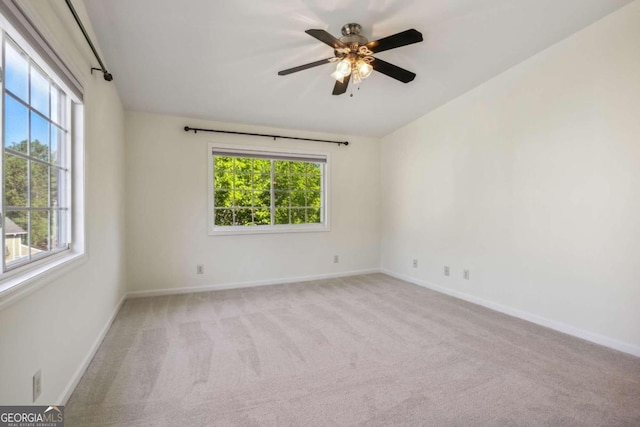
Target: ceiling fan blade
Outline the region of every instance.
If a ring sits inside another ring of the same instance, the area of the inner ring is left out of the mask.
[[[407,70],[384,61],[377,58],[375,58],[371,64],[374,70],[400,81],[404,83],[408,83],[412,81],[416,76],[416,74]]]
[[[421,33],[414,29],[410,29],[375,41],[369,42],[366,47],[374,53],[380,52],[400,47],[424,41]]]
[[[345,93],[347,89],[350,79],[351,75],[346,75],[348,76],[344,77],[343,82],[338,81],[337,80],[332,93],[334,95],[340,95]]]
[[[278,75],[284,76],[293,73],[307,69],[311,68],[328,63],[332,62],[337,58],[331,57],[333,58],[329,58],[317,61],[299,66],[284,70],[278,72]]]
[[[348,46],[326,31],[319,29],[310,29],[305,31],[308,34],[320,41],[330,46],[335,49],[340,48],[344,48]]]

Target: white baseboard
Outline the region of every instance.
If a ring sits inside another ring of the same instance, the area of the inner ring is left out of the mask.
[[[635,345],[619,341],[615,339],[578,328],[567,324],[542,317],[534,314],[480,298],[463,292],[458,291],[402,274],[385,269],[381,269],[380,272],[396,278],[402,280],[469,302],[482,306],[501,313],[537,324],[569,335],[573,336],[635,356],[640,358],[640,347]]]
[[[125,294],[120,300],[112,312],[112,313],[96,339],[94,343],[80,365],[76,370],[67,386],[57,400],[60,405],[66,405],[68,401],[78,384],[96,353],[109,330],[119,311],[126,299],[127,295]]]
[[[369,269],[367,270],[361,270],[337,273],[333,273],[289,278],[254,281],[209,285],[193,287],[189,287],[162,289],[129,292],[126,298],[133,298],[159,296],[191,293],[242,288],[283,284],[289,283],[302,282],[351,276],[367,274],[380,273],[381,269]]]

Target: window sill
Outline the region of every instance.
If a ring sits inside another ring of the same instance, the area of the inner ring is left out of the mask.
[[[264,227],[258,226],[232,227],[217,227],[209,231],[209,236],[243,235],[268,234],[293,233],[310,232],[325,232],[330,231],[330,227],[328,225],[320,224],[314,224],[312,225],[303,225],[291,226],[287,225],[279,226],[268,226]]]
[[[47,258],[45,262],[32,265],[24,266],[24,269],[19,269],[5,274],[10,276],[0,280],[0,310],[5,308],[41,288],[70,270],[80,265],[86,261],[87,257],[85,253],[64,252]]]

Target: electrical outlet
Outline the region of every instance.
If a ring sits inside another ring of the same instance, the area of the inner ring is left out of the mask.
[[[418,266],[418,261],[417,259],[413,259],[412,266],[413,264],[413,268],[417,268]]]
[[[33,402],[35,402],[40,395],[42,390],[41,375],[41,370],[38,370],[33,376],[32,382],[32,386]]]
[[[463,275],[463,276],[465,280],[469,280],[470,278],[470,271],[467,269],[465,269]]]
[[[339,263],[339,257],[338,255],[334,255],[333,260],[334,263]]]
[[[444,275],[446,276],[450,276],[450,270],[449,266],[444,266]]]
[[[197,265],[197,274],[204,274],[204,265]]]

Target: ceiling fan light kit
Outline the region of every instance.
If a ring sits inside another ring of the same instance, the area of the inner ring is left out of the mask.
[[[346,92],[350,80],[357,85],[370,76],[374,70],[405,83],[412,81],[416,74],[374,57],[373,54],[423,41],[422,34],[413,28],[375,41],[370,42],[360,34],[362,27],[356,23],[350,23],[343,26],[341,31],[343,36],[339,40],[324,30],[312,29],[304,31],[309,35],[330,46],[334,49],[334,57],[329,58],[281,71],[277,75],[286,75],[328,63],[336,63],[335,70],[331,75],[336,81],[332,95],[340,95]]]

